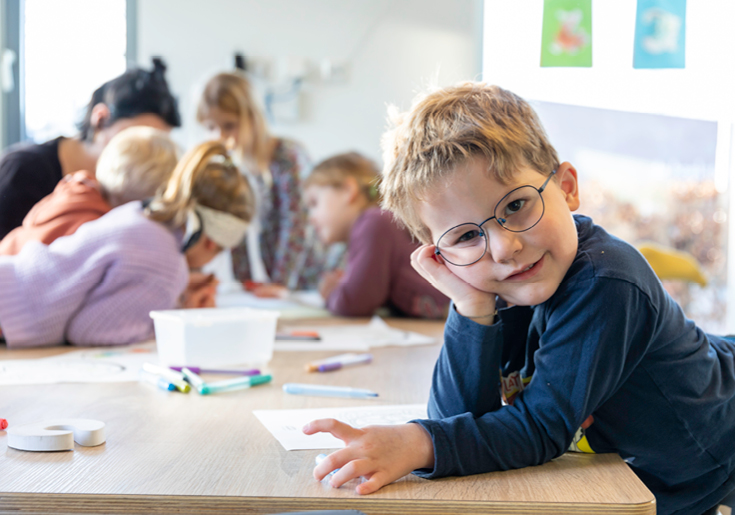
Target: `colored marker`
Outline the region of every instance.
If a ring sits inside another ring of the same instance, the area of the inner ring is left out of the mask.
[[[3,430],[7,428],[8,427],[8,423],[6,419],[4,419],[0,418],[0,430]]]
[[[291,383],[287,383],[283,385],[283,391],[290,394],[324,396],[356,398],[370,398],[377,397],[379,394],[366,389],[320,385]]]
[[[157,375],[162,376],[170,382],[174,384],[177,390],[183,393],[187,393],[191,390],[191,386],[185,381],[183,374],[172,370],[168,368],[155,365],[148,363],[144,363],[142,367],[144,371]]]
[[[203,394],[208,393],[208,391],[205,391],[206,387],[206,383],[195,373],[186,367],[182,367],[182,373],[188,382],[196,389],[198,393]]]
[[[246,375],[251,376],[260,375],[260,369],[238,370],[207,369],[193,366],[186,366],[189,370],[197,374],[221,374],[242,375]],[[169,368],[175,371],[181,372],[184,367],[173,366],[169,367]]]
[[[278,340],[287,340],[310,341],[321,341],[321,338],[318,332],[314,331],[297,331],[299,330],[286,333],[277,333],[275,339]]]
[[[306,370],[310,372],[326,372],[336,370],[346,366],[364,363],[370,363],[372,360],[372,355],[368,353],[363,354],[349,353],[313,362],[306,365]]]
[[[251,376],[220,381],[207,383],[203,387],[201,393],[206,394],[230,391],[247,388],[260,384],[266,383],[272,381],[272,376],[268,374],[269,375],[263,375]]]
[[[317,455],[315,460],[317,465],[318,465],[328,456],[325,454],[320,454],[318,455]],[[324,479],[325,479],[339,471],[341,469],[336,469],[326,475]]]
[[[170,391],[176,391],[176,386],[165,378],[142,370],[139,373],[139,378],[144,381],[155,385],[163,390]]]

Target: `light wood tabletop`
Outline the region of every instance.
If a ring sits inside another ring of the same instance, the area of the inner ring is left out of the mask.
[[[68,452],[23,452],[8,447],[6,433],[0,430],[0,514],[23,514],[244,513],[253,514],[316,509],[358,509],[370,514],[496,513],[501,514],[655,514],[655,498],[617,455],[585,455],[568,453],[544,465],[517,470],[464,477],[426,480],[410,475],[366,497],[355,494],[355,480],[336,490],[312,478],[315,457],[320,451],[286,451],[253,414],[254,409],[283,409],[360,406],[368,402],[385,405],[427,402],[433,366],[440,349],[440,343],[414,347],[387,347],[373,350],[374,362],[319,375],[318,381],[304,370],[305,362],[326,357],[336,352],[276,352],[269,366],[274,382],[254,388],[207,396],[166,392],[137,382],[115,383],[0,386],[0,416],[17,425],[57,418],[91,418],[106,422],[106,443],[97,447],[80,447]],[[313,382],[368,388],[381,393],[377,401],[287,395],[280,389],[285,382]],[[443,323],[392,319],[390,325],[436,336],[440,342]],[[0,345],[0,360],[40,357],[66,352],[74,347],[10,351]]]

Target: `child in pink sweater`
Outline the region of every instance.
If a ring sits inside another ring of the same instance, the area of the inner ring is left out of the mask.
[[[151,338],[154,333],[149,311],[174,308],[187,284],[190,269],[198,269],[224,249],[237,245],[245,235],[255,209],[254,198],[247,182],[229,159],[226,148],[219,142],[206,142],[187,153],[173,172],[165,188],[149,202],[129,202],[80,227],[74,234],[58,238],[49,245],[36,241],[29,241],[16,256],[0,256],[0,326],[9,348],[72,343],[78,345],[114,345],[131,343]]]

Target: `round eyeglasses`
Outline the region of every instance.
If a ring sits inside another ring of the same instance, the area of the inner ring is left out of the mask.
[[[441,235],[436,244],[435,254],[440,256],[446,261],[456,266],[468,266],[477,262],[484,256],[488,248],[488,235],[483,226],[494,219],[499,226],[508,231],[517,233],[527,231],[536,226],[543,216],[545,211],[545,206],[542,194],[548,183],[555,174],[554,169],[540,188],[529,185],[525,185],[514,189],[504,196],[496,205],[492,216],[479,224],[471,223],[464,223],[451,228]]]

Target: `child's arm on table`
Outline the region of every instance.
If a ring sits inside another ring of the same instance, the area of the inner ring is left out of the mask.
[[[329,432],[346,443],[346,448],[328,455],[314,470],[314,475],[319,481],[332,471],[339,468],[329,482],[334,487],[338,487],[351,479],[362,476],[369,480],[357,486],[356,491],[361,494],[371,493],[417,469],[431,469],[434,465],[434,445],[429,433],[416,423],[393,426],[370,426],[358,429],[332,419],[324,419],[311,422],[304,427],[304,433]],[[417,262],[422,262],[419,273],[446,295],[468,301],[463,305],[471,313],[495,313],[495,296],[475,289],[449,272],[445,265],[433,258],[433,247],[423,246],[412,254],[412,264],[417,268]],[[450,399],[431,399],[438,416],[449,416],[450,409],[458,413],[496,409],[500,406],[498,383],[498,373],[500,358],[500,346],[496,344],[495,349],[486,346],[492,354],[497,354],[496,366],[483,369],[487,386],[477,383],[467,386],[479,403],[472,410],[466,401],[452,406],[459,394],[449,395]],[[491,328],[468,321],[481,333]],[[460,368],[468,366],[475,368],[477,364],[454,364]],[[477,345],[477,340],[473,339],[470,343]]]
[[[602,280],[594,288],[584,282],[560,292],[558,296],[536,307],[533,329],[523,334],[530,336],[539,329],[540,347],[530,358],[529,366],[534,365],[533,379],[511,405],[481,414],[482,392],[483,374],[498,373],[498,368],[489,359],[484,348],[492,339],[488,327],[488,339],[477,345],[466,342],[467,321],[456,325],[457,331],[446,328],[444,346],[435,371],[429,408],[431,420],[417,421],[431,434],[436,450],[434,470],[415,472],[422,477],[442,477],[450,475],[464,475],[520,468],[544,463],[564,453],[568,448],[577,430],[594,411],[597,420],[619,416],[618,412],[605,413],[598,411],[615,392],[637,364],[630,353],[637,340],[647,341],[653,325],[648,323],[656,314],[639,290],[624,281]],[[461,414],[451,407],[454,398],[461,400],[469,411]],[[500,328],[506,332],[515,332],[506,324],[505,316]],[[453,323],[451,315],[447,326]]]
[[[333,419],[321,419],[310,422],[303,429],[304,433],[309,434],[328,432],[345,442],[346,447],[327,456],[314,470],[314,477],[320,481],[335,469],[339,469],[329,481],[331,486],[337,488],[352,479],[362,476],[368,480],[355,487],[358,494],[369,494],[417,469],[433,467],[434,451],[431,437],[420,425],[412,423],[394,426],[369,426],[359,429]]]
[[[606,415],[596,411],[615,393],[636,363],[630,353],[638,340],[646,342],[653,326],[646,322],[657,315],[645,295],[632,284],[612,279],[582,281],[570,286],[546,303],[536,307],[535,314],[540,347],[533,356],[533,380],[511,406],[499,406],[499,369],[504,358],[503,347],[514,338],[525,341],[529,334],[513,316],[499,324],[484,327],[454,313],[449,316],[443,349],[435,370],[429,407],[431,420],[416,421],[430,434],[434,449],[433,468],[413,471],[423,477],[465,475],[518,468],[544,463],[566,451],[576,431],[594,411],[596,418]],[[339,481],[365,475],[364,469],[370,469],[369,477],[380,472],[367,491],[395,479],[413,463],[401,453],[395,468],[362,465],[365,459],[370,463],[374,456],[392,456],[393,448],[373,428],[365,429],[365,443],[347,426],[337,423],[335,434],[341,432],[349,450],[336,451],[340,458],[320,466],[316,473],[318,478],[340,464],[356,463],[339,476]],[[464,308],[484,306],[481,297],[446,276],[443,281],[439,270],[423,262],[427,278],[436,281],[437,287],[459,301],[458,292],[466,291],[465,299],[473,300]],[[400,428],[385,432],[399,445],[405,445]],[[432,249],[424,248],[416,257],[430,259]],[[310,433],[325,429],[321,424],[305,428]],[[521,334],[510,338],[519,328]]]

